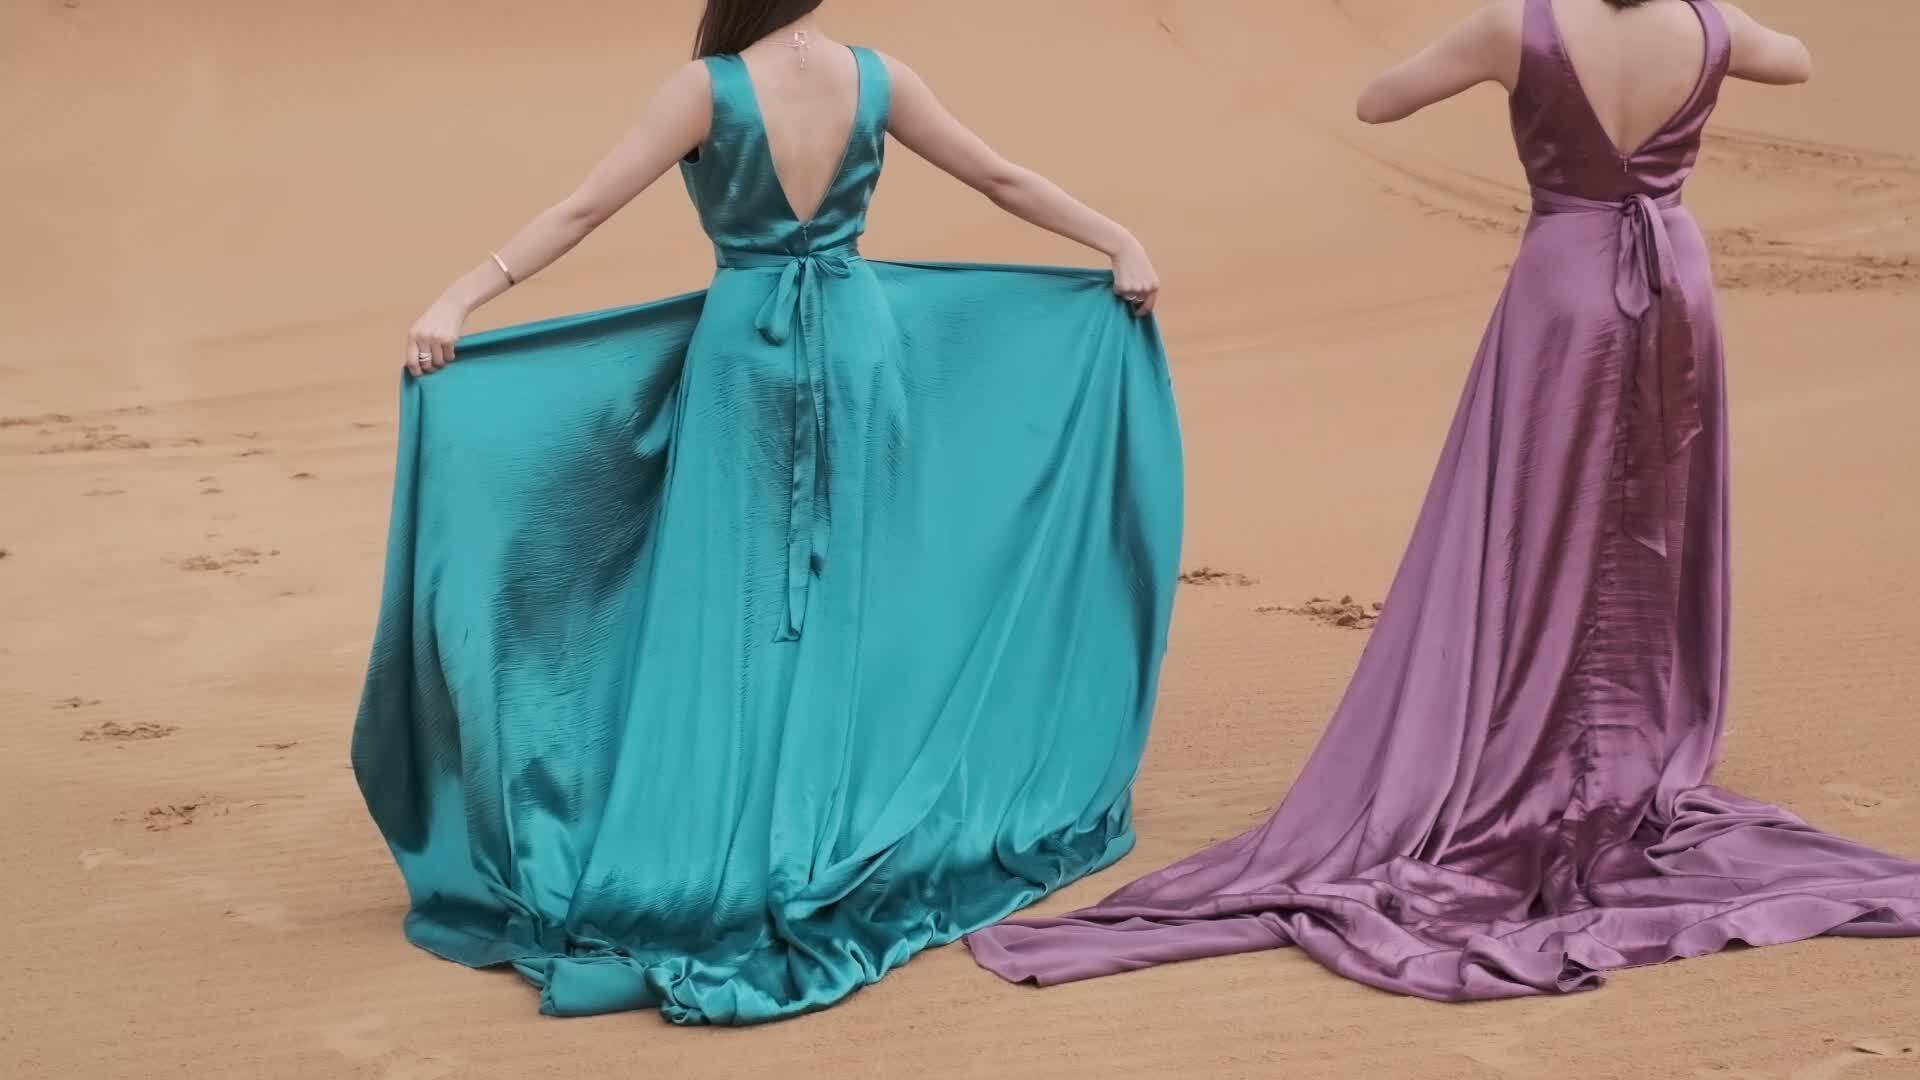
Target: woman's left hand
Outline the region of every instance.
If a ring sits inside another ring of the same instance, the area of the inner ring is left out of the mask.
[[[409,333],[405,367],[414,377],[441,370],[455,359],[455,349],[467,314],[455,304],[443,298],[431,306],[414,324]]]

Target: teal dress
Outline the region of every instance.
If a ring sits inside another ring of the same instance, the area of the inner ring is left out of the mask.
[[[511,965],[540,989],[542,1011],[560,1016],[655,1008],[676,1023],[749,1024],[828,1006],[930,946],[948,943],[1120,858],[1131,846],[1130,791],[1145,741],[1175,588],[1182,507],[1180,443],[1165,359],[1152,321],[1133,318],[1103,272],[865,261],[857,248],[882,162],[890,92],[884,62],[858,50],[862,102],[839,175],[813,221],[799,222],[781,191],[744,63],[712,58],[713,133],[683,171],[719,264],[705,293],[481,334],[461,345],[462,363],[405,387],[382,610],[352,748],[356,779],[408,885],[407,937],[433,954],[474,967]]]

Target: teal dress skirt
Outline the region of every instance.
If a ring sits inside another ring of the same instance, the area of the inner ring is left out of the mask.
[[[674,1023],[750,1024],[828,1006],[931,946],[948,943],[1120,858],[1132,844],[1130,791],[1146,739],[1178,570],[1183,495],[1180,438],[1164,353],[1152,320],[1134,318],[1102,271],[870,261],[857,248],[882,161],[889,89],[883,60],[858,49],[862,100],[841,170],[817,215],[801,223],[782,194],[744,63],[713,57],[713,133],[682,169],[719,264],[706,292],[481,334],[462,343],[458,365],[403,387],[398,461],[381,611],[352,747],[355,776],[408,886],[407,938],[437,956],[475,967],[513,965],[555,1016],[655,1008]]]

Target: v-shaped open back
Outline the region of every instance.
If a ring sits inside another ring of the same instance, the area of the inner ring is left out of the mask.
[[[742,58],[747,95],[761,129],[763,145],[767,155],[767,164],[781,193],[789,214],[798,223],[810,223],[820,212],[846,166],[858,128],[863,95],[860,74],[860,63],[858,53],[848,46],[847,51],[853,60],[853,103],[845,122],[845,134],[838,136],[840,149],[831,171],[819,185],[819,191],[804,202],[808,209],[803,214],[800,209],[801,202],[795,200],[793,187],[781,173],[780,162],[782,155],[776,141],[785,146],[787,137],[775,138],[762,96],[752,74],[751,65]]]
[[[1698,154],[1700,139],[1730,64],[1730,34],[1717,8],[1708,0],[1688,0],[1705,33],[1700,69],[1691,91],[1663,124],[1627,149],[1608,132],[1572,61],[1552,0],[1527,0],[1520,76],[1510,102],[1516,147],[1533,187],[1562,194],[1611,202],[1634,194],[1663,195],[1677,191],[1691,171]]]
[[[713,115],[709,136],[697,155],[682,164],[683,175],[703,225],[723,256],[729,252],[781,255],[800,255],[852,246],[864,231],[866,211],[882,169],[891,89],[884,61],[868,49],[849,47],[856,64],[857,90],[853,116],[838,163],[810,212],[803,217],[779,175],[773,139],[747,63],[737,54],[707,58],[713,93]]]
[[[1556,46],[1565,60],[1572,81],[1597,129],[1620,158],[1629,159],[1687,113],[1707,79],[1712,59],[1711,37],[1706,27],[1706,17],[1700,14],[1699,8],[1689,3],[1688,8],[1699,23],[1701,34],[1694,78],[1685,97],[1669,110],[1659,124],[1644,135],[1627,142],[1621,134],[1609,132],[1573,54],[1573,50],[1552,0],[1548,0],[1546,7]]]

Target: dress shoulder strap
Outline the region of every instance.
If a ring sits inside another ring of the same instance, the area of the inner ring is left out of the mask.
[[[1709,81],[1715,84],[1724,79],[1730,71],[1732,50],[1731,29],[1727,23],[1724,14],[1712,0],[1691,0],[1700,19],[1707,36],[1707,74]]]
[[[703,59],[710,75],[713,118],[713,128],[716,134],[724,130],[731,131],[745,118],[753,114],[753,91],[744,59],[737,54],[709,56]]]
[[[1525,0],[1523,12],[1520,67],[1515,92],[1530,91],[1537,94],[1548,88],[1558,88],[1563,81],[1566,69],[1550,0]]]
[[[889,125],[892,101],[891,74],[884,58],[876,52],[863,46],[851,46],[850,50],[855,58],[860,82],[860,111],[855,126],[864,133],[884,135]]]

